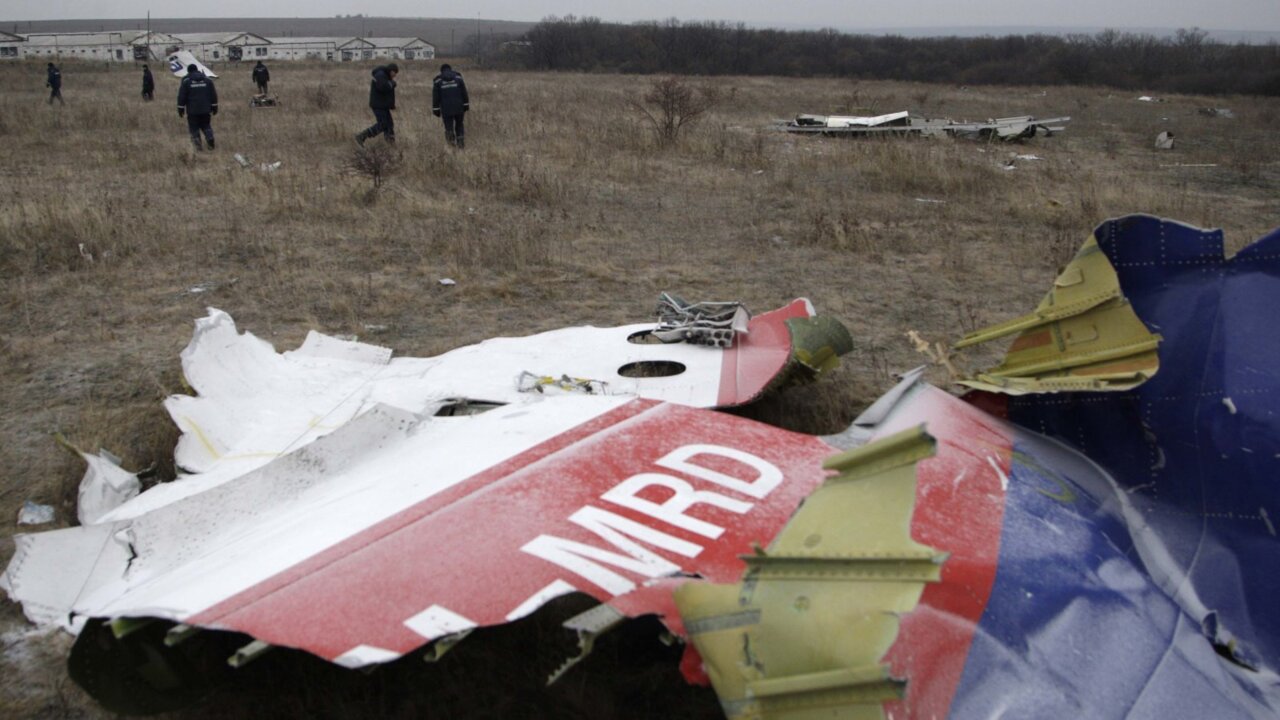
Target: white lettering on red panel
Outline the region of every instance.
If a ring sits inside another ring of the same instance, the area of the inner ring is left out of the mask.
[[[561,567],[616,596],[629,592],[636,587],[636,582],[603,565],[605,564],[649,578],[672,575],[680,570],[679,566],[627,537],[691,558],[703,551],[704,547],[594,506],[586,506],[573,513],[568,520],[591,531],[625,554],[544,533],[524,545],[521,550]],[[710,505],[738,514],[748,513],[754,505],[713,491],[696,489],[687,481],[662,473],[639,473],[628,478],[603,494],[601,499],[638,512],[670,525],[715,540],[726,529],[686,513],[697,504]],[[736,449],[715,445],[695,444],[679,447],[658,460],[655,464],[757,499],[763,499],[784,479],[781,470],[764,459]],[[703,455],[716,456],[734,461],[755,472],[756,478],[749,481],[691,462],[692,458]],[[657,502],[640,497],[641,492],[653,487],[664,488],[672,493],[663,502]]]

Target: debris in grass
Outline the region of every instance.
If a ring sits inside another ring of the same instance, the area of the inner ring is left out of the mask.
[[[54,508],[49,505],[40,504],[27,500],[19,511],[17,523],[21,525],[32,525],[48,523],[54,521]]]

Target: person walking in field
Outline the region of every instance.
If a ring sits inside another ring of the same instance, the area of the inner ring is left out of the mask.
[[[259,94],[264,95],[268,93],[268,85],[270,78],[269,70],[260,59],[252,70],[252,77],[254,82],[257,86]]]
[[[154,92],[155,86],[153,76],[148,65],[144,65],[142,79],[142,96],[144,100],[149,102],[154,99]]]
[[[442,64],[439,74],[433,79],[432,100],[432,111],[434,116],[443,118],[446,142],[459,148],[465,147],[464,114],[469,111],[469,96],[462,76],[451,68],[450,64]]]
[[[375,117],[375,124],[355,136],[356,143],[363,146],[365,141],[380,134],[385,134],[387,142],[391,144],[395,143],[394,123],[392,113],[395,108],[395,99],[396,77],[398,73],[398,64],[393,63],[377,67],[372,71],[369,106]]]
[[[216,89],[212,81],[201,72],[195,63],[187,65],[187,74],[182,80],[178,94],[177,109],[179,117],[186,116],[192,144],[198,152],[203,150],[201,143],[202,132],[210,151],[216,146],[210,118],[218,113],[218,103]]]
[[[47,102],[51,105],[55,98],[59,101],[60,105],[65,105],[61,92],[62,79],[60,69],[51,62],[47,63],[47,78],[46,87],[51,88],[51,93]]]

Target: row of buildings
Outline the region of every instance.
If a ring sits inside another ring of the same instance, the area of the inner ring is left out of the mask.
[[[68,58],[120,62],[160,60],[180,50],[187,50],[203,63],[278,60],[352,61],[381,59],[428,60],[435,57],[435,46],[420,37],[381,38],[335,37],[265,37],[245,32],[171,34],[145,31],[123,31],[80,33],[45,33],[17,34],[0,31],[0,60],[31,58],[64,59]]]

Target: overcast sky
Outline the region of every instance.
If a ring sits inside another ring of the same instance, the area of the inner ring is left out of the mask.
[[[205,0],[201,2],[153,2],[133,0],[0,0],[0,20],[91,19],[143,18],[149,9],[154,17],[330,17],[336,14],[419,17],[479,17],[496,20],[537,20],[549,15],[589,15],[615,21],[676,17],[682,20],[723,20],[761,26],[794,27],[832,26],[842,28],[1007,26],[1153,28],[1201,27],[1206,29],[1280,31],[1280,0],[1054,0],[904,0],[807,0],[799,3],[780,0],[710,0],[639,2],[620,0],[482,0],[447,3],[413,0]]]

